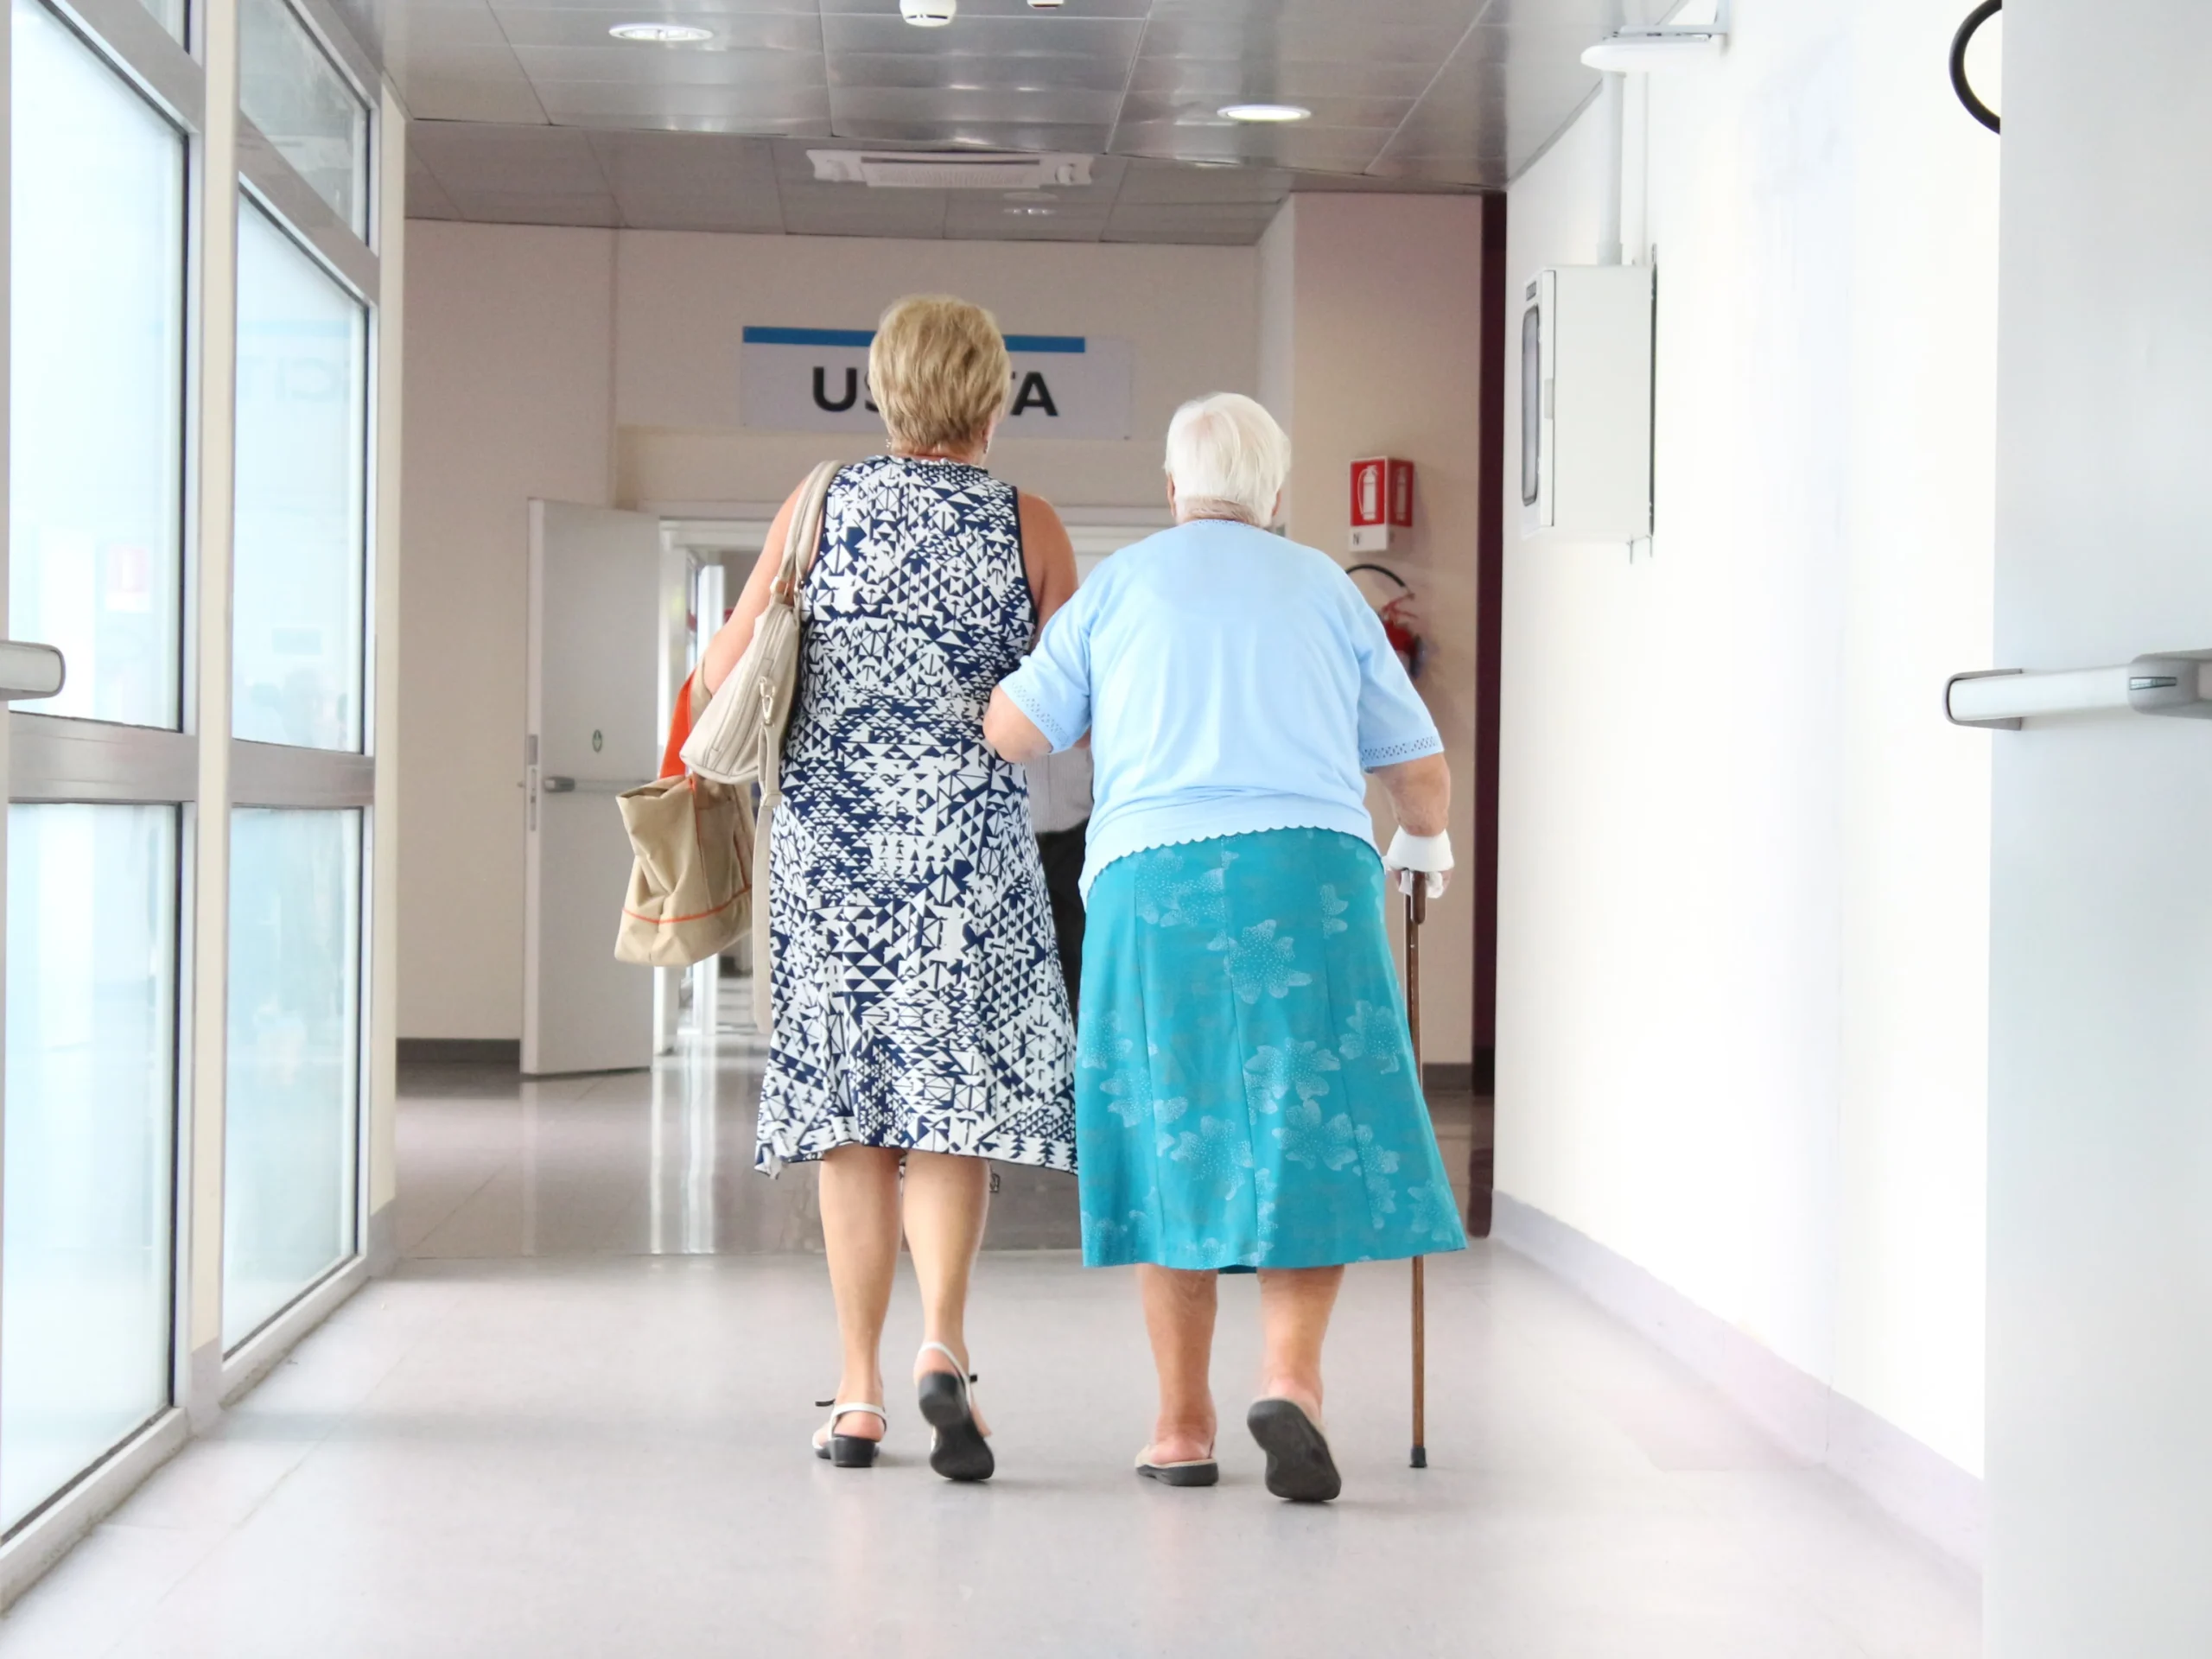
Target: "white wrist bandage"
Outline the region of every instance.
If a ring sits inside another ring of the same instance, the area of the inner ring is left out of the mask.
[[[1402,828],[1398,830],[1383,857],[1386,871],[1394,877],[1401,893],[1411,893],[1414,871],[1426,874],[1428,895],[1440,897],[1446,887],[1447,873],[1454,868],[1449,832],[1427,836],[1412,836]]]

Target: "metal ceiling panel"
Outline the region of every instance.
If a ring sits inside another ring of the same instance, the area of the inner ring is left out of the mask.
[[[466,217],[470,222],[520,224],[586,228],[618,228],[621,221],[614,198],[606,194],[573,195],[534,192],[517,194],[486,192],[474,194],[467,199]]]
[[[1089,16],[1059,16],[1027,10],[1020,16],[966,18],[953,28],[920,31],[904,22],[893,10],[888,15],[824,13],[821,20],[821,43],[833,58],[841,54],[909,54],[929,56],[953,54],[997,61],[1039,54],[1116,58],[1125,62],[1134,58],[1147,28],[1142,21],[1103,19]],[[1004,72],[1009,77],[1019,72],[1010,64]]]
[[[1434,64],[1334,60],[1211,59],[1146,55],[1140,57],[1127,88],[1133,94],[1177,95],[1209,99],[1217,105],[1230,101],[1274,99],[1294,101],[1310,106],[1315,99],[1395,99],[1411,104],[1425,93],[1437,69]]]
[[[1036,91],[994,88],[954,90],[842,86],[830,89],[830,105],[835,122],[841,131],[862,124],[900,124],[925,129],[933,123],[958,126],[987,124],[1039,126],[1084,126],[1110,131],[1120,101],[1118,93],[1065,90]]]
[[[1128,205],[1155,203],[1279,203],[1290,190],[1294,175],[1287,170],[1255,167],[1197,167],[1139,160],[1129,160],[1116,201]]]
[[[656,0],[652,3],[627,10],[619,16],[576,9],[497,4],[493,14],[508,41],[515,47],[594,46],[623,54],[641,64],[668,64],[730,52],[773,52],[819,60],[823,44],[819,21],[812,16],[795,14],[757,14],[703,10],[672,10]],[[713,29],[714,38],[706,43],[671,45],[617,41],[608,34],[612,22],[673,22]]]
[[[775,234],[784,230],[772,151],[769,140],[681,132],[597,131],[590,136],[591,146],[611,188],[625,226],[675,230]]]
[[[1377,156],[1390,136],[1390,129],[1333,129],[1306,126],[1255,126],[1224,122],[1205,124],[1165,121],[1123,125],[1116,131],[1113,148],[1121,154],[1199,162],[1250,162],[1287,168],[1361,172]]]
[[[1014,19],[1047,24],[1068,22],[1129,21],[1141,23],[1155,10],[1154,0],[1073,0],[1056,16],[1038,11],[1023,0],[959,0],[957,18],[948,27],[914,33],[946,40],[954,50],[973,50],[960,41],[975,23],[996,19]],[[823,17],[870,16],[899,20],[899,0],[818,0],[818,8]]]
[[[374,39],[412,111],[449,130],[427,137],[410,194],[425,216],[496,217],[827,234],[1015,238],[1251,241],[1287,194],[1316,188],[1407,190],[1501,186],[1552,141],[1597,84],[1579,53],[1615,27],[1661,20],[1676,0],[1070,0],[1062,10],[1035,11],[1022,0],[964,0],[951,27],[915,30],[898,16],[898,0],[332,0]],[[1096,184],[1054,199],[1052,213],[1007,213],[993,196],[817,186],[803,151],[833,133],[837,143],[894,147],[1063,150],[1098,155]],[[550,123],[588,141],[588,174],[574,149],[466,149],[454,125],[499,122],[508,131]],[[608,38],[614,22],[690,22],[715,36],[697,46],[630,45]],[[1237,125],[1217,113],[1232,101],[1294,101],[1314,114],[1294,126]]]
[[[1657,24],[1667,20],[1669,15],[1682,10],[1681,0],[1490,0],[1479,20],[1483,24],[1496,27],[1571,25],[1586,31],[1586,45],[1624,26]]]
[[[1327,16],[1293,15],[1249,21],[1210,16],[1155,20],[1146,29],[1142,51],[1147,59],[1192,59],[1266,63],[1288,60],[1442,65],[1465,32],[1465,23],[1435,24],[1369,22],[1356,13],[1344,11]]]
[[[1387,134],[1395,130],[1416,107],[1413,98],[1368,99],[1311,97],[1300,101],[1313,112],[1311,121],[1281,126],[1280,130],[1310,131],[1326,129],[1377,129]],[[1229,122],[1217,113],[1225,101],[1218,96],[1181,92],[1131,93],[1123,105],[1121,118],[1123,126],[1140,126],[1166,123],[1193,124],[1204,127],[1223,126],[1235,130],[1238,124]],[[1248,123],[1245,130],[1257,130]]]
[[[411,114],[418,120],[508,124],[545,124],[548,118],[528,80],[518,74],[512,79],[448,79],[442,76],[415,76],[400,87],[402,98]]]
[[[540,126],[501,126],[417,120],[410,126],[410,149],[465,212],[479,193],[606,194],[608,183],[587,134]]]
[[[1154,0],[1149,15],[1157,22],[1196,19],[1245,24],[1284,20],[1364,20],[1378,24],[1422,24],[1464,29],[1488,10],[1488,0],[1356,0],[1349,4],[1344,0]]]
[[[521,46],[514,53],[533,82],[543,86],[580,81],[646,86],[721,86],[772,91],[823,87],[820,58],[781,53],[734,51],[694,54],[659,63],[644,61],[619,48]]]
[[[994,88],[1034,90],[1058,88],[1121,93],[1128,82],[1128,65],[1125,60],[1071,53],[1058,54],[1032,54],[1015,60],[1000,60],[973,54],[873,53],[838,52],[830,60],[830,77],[832,86],[930,88],[954,91]]]
[[[854,207],[808,200],[785,200],[783,215],[786,232],[792,234],[943,239],[945,204],[938,193],[901,190],[878,194],[902,198],[899,202],[863,203]]]
[[[774,136],[813,129],[826,133],[830,129],[826,88],[802,86],[787,90],[598,82],[539,82],[539,96],[551,121],[561,125],[613,126]]]

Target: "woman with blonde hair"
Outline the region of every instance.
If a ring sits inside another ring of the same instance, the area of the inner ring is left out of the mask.
[[[991,315],[951,297],[901,299],[884,314],[869,353],[870,391],[888,429],[888,453],[842,468],[830,487],[817,556],[801,590],[802,669],[785,751],[771,853],[773,1032],[760,1102],[757,1166],[819,1160],[821,1211],[844,1356],[830,1419],[813,1437],[817,1454],[842,1468],[873,1465],[887,1427],[878,1354],[903,1224],[922,1296],[925,1341],[915,1365],[919,1408],[932,1427],[931,1467],[952,1480],[987,1479],[995,1463],[973,1399],[963,1319],[971,1268],[983,1233],[991,1159],[1064,1170],[1073,1167],[1072,1032],[1046,888],[1020,773],[984,746],[981,718],[992,692],[1077,587],[1071,544],[1051,505],[993,478],[982,467],[1007,398],[1012,365]],[[740,602],[702,664],[710,690],[734,667],[765,608],[798,492],[779,513]]]
[[[1001,756],[1025,762],[1090,738],[1095,788],[1083,881],[1087,899],[1077,1103],[1084,1261],[1092,1266],[1135,1264],[1160,1379],[1160,1410],[1137,1472],[1175,1486],[1215,1483],[1215,1415],[1208,1381],[1218,1271],[1257,1270],[1266,1347],[1260,1394],[1246,1418],[1277,1497],[1320,1502],[1337,1496],[1340,1479],[1322,1425],[1321,1347],[1345,1264],[1460,1249],[1465,1241],[1416,1071],[1384,924],[1386,871],[1441,894],[1449,870],[1449,776],[1438,733],[1370,607],[1328,556],[1268,533],[1289,467],[1288,439],[1252,398],[1225,393],[1185,405],[1167,434],[1168,495],[1179,524],[1107,560],[1046,631],[1033,656],[994,692],[985,735]],[[1383,785],[1400,829],[1378,858],[1364,793],[1368,774]]]

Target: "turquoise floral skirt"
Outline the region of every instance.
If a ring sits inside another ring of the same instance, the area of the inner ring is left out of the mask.
[[[1146,1262],[1186,1269],[1319,1267],[1459,1249],[1465,1242],[1415,1070],[1384,918],[1385,876],[1373,849],[1337,831],[1289,829],[1178,845],[1118,858],[1096,876],[1087,901],[1077,1071],[1077,1157],[1085,1264],[1095,1267]]]

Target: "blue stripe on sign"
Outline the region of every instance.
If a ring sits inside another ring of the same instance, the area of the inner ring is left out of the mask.
[[[868,347],[873,340],[874,331],[748,326],[743,328],[742,343],[808,346]]]
[[[860,330],[747,326],[742,329],[742,343],[800,346],[866,348],[873,342],[874,330]],[[1084,354],[1087,348],[1085,337],[1039,335],[1008,335],[1004,340],[1009,353],[1027,354]]]

